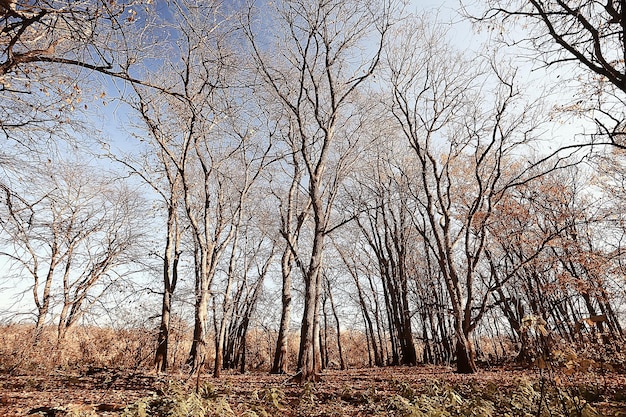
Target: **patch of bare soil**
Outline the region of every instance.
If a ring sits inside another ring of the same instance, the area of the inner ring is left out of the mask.
[[[453,387],[464,399],[479,396],[490,398],[506,392],[515,392],[522,380],[541,381],[538,372],[499,369],[482,371],[473,375],[460,375],[445,367],[420,366],[359,369],[323,372],[319,382],[312,384],[298,384],[288,375],[248,374],[227,374],[218,380],[204,375],[198,383],[206,394],[226,401],[234,415],[270,415],[293,416],[339,416],[408,415],[412,399],[420,395],[427,395],[442,386]],[[160,398],[174,383],[192,392],[199,381],[184,375],[147,375],[107,369],[92,369],[83,373],[55,372],[47,376],[26,375],[18,376],[0,375],[0,416],[24,416],[28,415],[51,416],[120,416],[127,406],[145,398]],[[626,379],[623,375],[613,374],[584,382],[585,392],[578,390],[576,381],[558,379],[559,383],[570,384],[569,394],[590,397],[585,400],[592,404],[600,415],[626,416]],[[478,402],[474,401],[467,406],[477,407]],[[500,415],[497,410],[492,410],[493,415]],[[541,384],[534,383],[539,391]]]

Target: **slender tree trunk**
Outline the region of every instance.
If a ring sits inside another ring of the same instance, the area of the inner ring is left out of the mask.
[[[320,331],[320,345],[321,365],[322,369],[326,369],[329,367],[330,359],[329,355],[328,338],[329,340],[328,331],[329,328],[328,323],[328,316],[326,306],[328,300],[327,295],[327,291],[324,291],[324,296],[322,297],[321,314],[322,312],[324,330],[323,331],[323,336]]]
[[[388,365],[395,366],[400,365],[400,355],[398,351],[398,341],[396,334],[397,327],[395,321],[395,316],[393,306],[392,308],[391,293],[389,288],[389,280],[387,279],[385,270],[381,268],[381,275],[383,286],[383,291],[387,316],[387,321],[389,333],[389,339],[391,343],[391,360]]]
[[[157,372],[166,372],[168,365],[168,351],[172,302],[172,297],[177,284],[178,274],[178,266],[180,254],[178,250],[180,239],[175,202],[172,201],[168,210],[167,235],[163,261],[163,280],[164,286],[162,300],[161,317],[154,362],[155,368]]]
[[[378,295],[371,277],[369,275],[368,280],[372,293],[372,297],[374,304],[374,320],[376,324],[376,333],[375,338],[377,338],[380,355],[380,362],[376,366],[384,366],[388,359],[387,348],[383,340],[382,331],[380,305],[378,299]]]
[[[434,364],[433,355],[430,338],[428,334],[427,327],[427,322],[426,318],[427,314],[423,313],[422,316],[422,337],[424,345],[422,356],[422,362],[426,364]]]
[[[322,317],[321,312],[321,287],[319,293],[319,297],[317,301],[317,311],[314,317],[314,372],[313,376],[311,380],[315,381],[319,379],[319,375],[318,375],[325,366],[323,355],[323,347],[325,348],[326,344],[322,345],[322,340],[321,329],[322,331],[321,320]]]
[[[401,331],[402,349],[402,363],[405,365],[410,365],[414,366],[417,365],[417,355],[412,332],[411,317],[409,309],[408,298],[407,278],[403,276],[402,289],[400,296],[402,309],[401,313],[402,327]]]
[[[355,269],[349,266],[349,262],[342,250],[338,251],[345,265],[347,266],[351,276],[356,286],[360,309],[364,322],[366,342],[368,350],[368,362],[369,366],[375,365],[378,366],[382,366],[383,362],[382,357],[377,345],[376,336],[373,328],[372,321],[369,313],[362,286],[359,280],[359,276]],[[340,359],[345,367],[345,362],[342,355],[342,349],[340,345],[341,341],[338,318],[335,311],[334,302],[331,295],[331,305],[336,318],[338,331],[338,348],[340,352]]]
[[[366,327],[366,334],[369,333],[372,352],[374,355],[374,364],[377,366],[384,366],[384,361],[382,355],[382,353],[377,344],[377,335],[374,330],[372,320],[367,310],[367,306],[366,306],[361,294],[359,294],[359,298]]]
[[[309,193],[311,204],[313,209],[314,229],[313,243],[308,267],[305,278],[305,288],[304,311],[302,321],[298,362],[299,378],[301,382],[317,380],[321,365],[321,360],[318,342],[319,327],[320,299],[322,285],[322,271],[323,251],[326,233],[326,214],[324,210],[321,194],[321,187],[317,175],[310,171],[309,184]],[[324,166],[323,159],[318,165],[318,171],[322,171]]]
[[[59,315],[59,321],[57,327],[57,347],[60,347],[65,339],[67,332],[67,317],[69,310],[70,305],[65,302]]]
[[[246,365],[247,341],[247,335],[249,324],[249,320],[247,316],[242,324],[243,329],[241,333],[241,338],[239,351],[238,355],[240,363],[240,373],[243,374],[245,373]]]
[[[223,364],[223,344],[225,331],[223,329],[223,324],[220,324],[220,329],[219,327],[218,335],[216,338],[216,347],[214,364],[214,368],[213,377],[218,378],[221,376],[221,371]]]
[[[603,300],[599,300],[601,312],[608,317],[608,324],[611,330],[612,336],[619,340],[623,339],[623,331],[618,318],[613,309],[609,300]]]
[[[59,314],[57,329],[57,347],[60,348],[65,339],[67,333],[68,325],[68,314],[70,314],[71,303],[70,300],[70,286],[69,282],[71,271],[71,262],[68,260],[66,263],[63,278],[63,306]],[[71,248],[69,252],[72,252]]]
[[[337,344],[340,362],[340,369],[343,370],[347,369],[341,342],[341,334],[339,318],[338,316],[336,307],[333,298],[331,290],[330,284],[328,284],[328,295],[332,311],[335,321],[337,337]]]

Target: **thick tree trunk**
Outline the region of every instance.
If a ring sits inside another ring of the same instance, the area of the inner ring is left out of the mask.
[[[306,280],[305,289],[305,300],[304,311],[301,328],[299,352],[298,359],[298,378],[300,382],[315,381],[320,370],[319,352],[316,352],[318,323],[316,317],[319,312],[319,294],[320,290],[319,279],[319,265],[316,261],[317,266],[309,269],[309,273]]]
[[[313,317],[313,307],[314,297],[311,293],[311,289],[307,288],[305,294],[305,298],[304,315],[302,321],[300,336],[300,341],[298,363],[299,380],[303,382],[313,380],[315,372],[314,347],[315,339]]]
[[[217,340],[216,347],[213,377],[218,378],[220,378],[223,364],[223,349],[219,346],[221,345],[220,341],[223,340],[220,335]]]
[[[415,347],[412,333],[411,326],[405,323],[403,330],[402,339],[402,365],[409,365],[413,366],[417,365],[417,353]]]
[[[42,298],[39,302],[38,287],[38,281],[36,280],[32,290],[37,308],[37,318],[33,340],[33,345],[37,345],[41,338],[47,315],[48,315],[51,295],[52,280],[54,275],[54,271],[57,264],[55,259],[57,255],[57,245],[54,241],[51,257],[52,260],[47,273]]]
[[[287,246],[281,260],[282,278],[282,306],[280,326],[276,344],[276,348],[271,373],[276,374],[284,374],[288,372],[288,364],[287,360],[288,350],[288,338],[291,316],[291,305],[292,300],[291,291],[291,275],[293,256],[291,249]]]
[[[457,373],[464,374],[472,374],[477,372],[477,367],[475,363],[474,352],[471,342],[467,336],[462,334],[457,336],[456,350],[457,364]]]
[[[168,350],[171,308],[171,294],[166,290],[163,295],[162,306],[161,319],[154,362],[155,368],[157,372],[166,372],[168,364]]]
[[[196,286],[195,291],[196,299],[194,313],[194,331],[192,344],[186,364],[190,367],[190,373],[198,372],[205,363],[207,351],[207,340],[206,327],[208,320],[208,312],[210,295],[209,290],[209,271],[207,265],[207,260],[208,252],[205,248],[201,248],[200,261],[199,267],[196,271]]]
[[[276,349],[272,366],[271,371],[272,374],[286,374],[288,371],[288,363],[287,359],[288,353],[288,338],[289,326],[287,323],[290,318],[290,308],[285,311],[285,304],[283,304],[283,312],[281,317],[281,321],[276,345]]]
[[[298,369],[300,382],[312,381],[317,380],[321,365],[321,358],[319,348],[319,319],[322,283],[322,273],[323,251],[326,233],[326,226],[325,213],[322,200],[320,183],[317,174],[310,173],[309,182],[309,195],[312,208],[314,223],[314,232],[312,248],[308,266],[305,277],[305,288],[304,309],[302,321],[300,343],[298,359]],[[324,163],[322,159],[318,164],[318,171],[323,171]]]
[[[232,285],[232,275],[233,271],[230,271],[227,285],[224,296],[222,312],[222,316],[216,338],[214,369],[213,377],[218,378],[221,376],[221,371],[223,367],[223,361],[225,346],[226,333],[228,318],[230,311],[230,293]]]
[[[197,371],[205,364],[207,347],[207,341],[205,328],[207,321],[208,296],[200,296],[196,304],[195,309],[194,332],[192,344],[187,362],[187,365],[190,366],[190,373],[193,373]]]

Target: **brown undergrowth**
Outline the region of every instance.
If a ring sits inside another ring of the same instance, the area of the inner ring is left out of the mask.
[[[153,351],[155,343],[155,336],[143,329],[121,329],[117,330],[94,327],[78,327],[68,334],[64,340],[60,342],[56,339],[56,330],[51,327],[44,328],[39,337],[35,340],[35,332],[32,326],[15,324],[0,327],[0,372],[12,374],[40,374],[60,370],[114,367],[136,370],[143,369],[153,360]]]
[[[0,416],[113,416],[136,417],[159,416],[387,416],[580,416],[626,416],[626,378],[621,350],[614,346],[604,351],[558,346],[529,369],[484,366],[479,373],[472,375],[457,375],[451,367],[433,366],[369,368],[364,367],[324,371],[319,382],[312,384],[296,384],[291,375],[269,375],[261,365],[268,362],[267,358],[253,350],[251,361],[260,364],[257,371],[240,374],[229,370],[219,379],[210,378],[209,369],[197,379],[183,372],[181,366],[174,366],[172,373],[158,375],[151,371],[155,334],[143,329],[121,330],[82,328],[71,334],[61,346],[56,343],[53,329],[46,329],[39,342],[33,346],[32,328],[14,325],[0,328]],[[183,363],[188,341],[181,337],[175,339],[174,364]]]

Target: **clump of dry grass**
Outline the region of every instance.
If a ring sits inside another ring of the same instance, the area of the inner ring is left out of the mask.
[[[54,333],[51,329],[44,329],[38,342],[35,341],[35,330],[33,326],[16,324],[9,324],[0,327],[0,370],[4,373],[38,373],[49,369],[55,346],[52,342]]]
[[[55,369],[121,368],[129,370],[149,369],[152,365],[153,356],[156,343],[156,333],[147,329],[114,329],[91,326],[78,327],[69,332],[64,340],[58,341],[54,327],[44,328],[38,340],[35,340],[35,330],[33,326],[20,324],[12,324],[0,326],[0,372],[18,374],[47,373]]]

